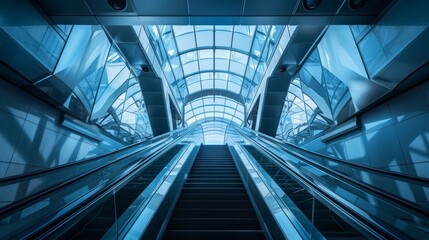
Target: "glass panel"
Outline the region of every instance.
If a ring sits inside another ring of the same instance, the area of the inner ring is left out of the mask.
[[[30,26],[2,26],[1,28],[11,37],[23,48],[35,58],[39,60],[39,62],[49,70],[53,72],[55,65],[56,65],[65,44],[65,42],[57,32],[46,22],[46,25],[37,25],[37,24]]]
[[[375,26],[362,40],[359,44],[359,48],[361,52],[369,73],[372,78],[396,56],[412,42],[427,26]]]
[[[187,77],[196,73],[212,73],[217,72],[234,73],[234,84],[228,85],[228,82],[211,83],[207,81],[201,83],[201,88],[196,85],[186,87],[193,93],[201,89],[219,88],[224,89],[229,89],[234,92],[240,92],[245,74],[250,79],[247,81],[254,83],[248,85],[242,93],[246,93],[245,97],[250,101],[254,97],[246,94],[258,86],[267,69],[267,63],[271,57],[275,46],[277,46],[278,40],[283,32],[284,27],[280,26],[276,27],[268,26],[145,26],[143,31],[139,31],[139,35],[148,35],[154,49],[154,53],[159,63],[163,67],[165,75],[172,88],[177,88],[180,86],[174,85],[176,79],[182,78],[182,74]],[[173,89],[176,99],[183,99],[188,93],[184,90],[177,91]],[[208,75],[208,78],[202,76],[201,81],[206,79],[217,81],[222,79]],[[173,58],[178,52],[180,59],[180,64]],[[264,47],[269,42],[270,47],[262,54]],[[255,69],[259,69],[259,74],[255,75]],[[186,85],[195,84],[187,80]],[[253,48],[251,42],[257,42]],[[261,63],[260,56],[265,56]],[[179,70],[178,63],[184,71]],[[145,40],[145,38],[140,37],[138,38]],[[161,36],[162,41],[158,41]]]
[[[177,45],[179,52],[182,52],[190,49],[194,49],[196,46],[194,33],[189,33],[187,34],[186,34],[176,38],[177,44]]]
[[[232,43],[232,32],[228,31],[216,31],[215,34],[215,38],[216,46],[226,47],[230,48]]]
[[[237,117],[237,123],[240,124],[244,121],[244,107],[239,103],[234,100],[227,98],[223,96],[213,95],[208,95],[210,96],[205,96],[190,102],[185,107],[185,108],[189,114],[185,114],[185,120],[188,124],[192,124],[188,121],[191,120],[194,116],[202,113],[202,110],[206,116],[201,118],[197,117],[197,120],[204,120],[208,116],[214,116],[225,119],[219,121],[226,121],[226,123],[230,122],[232,118],[227,116],[222,113],[226,112]],[[189,110],[193,108],[193,111]]]
[[[138,82],[126,64],[125,61],[116,49],[112,47],[109,53],[100,84],[96,100],[90,120],[96,122],[110,133],[128,143],[132,143],[144,140],[152,136],[152,131],[140,87]],[[109,111],[113,109],[116,111]]]
[[[84,121],[87,121],[94,105],[96,92],[99,86],[107,56],[111,45],[101,26],[74,26],[70,34],[67,42],[56,66],[53,72],[53,76],[43,81],[35,84],[50,96],[59,102],[63,103],[63,106],[71,111],[75,117],[79,118]],[[112,74],[117,74],[123,69],[119,68],[113,71]],[[114,57],[113,61],[117,60]]]

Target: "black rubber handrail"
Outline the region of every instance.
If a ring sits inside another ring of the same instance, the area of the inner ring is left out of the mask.
[[[60,170],[77,166],[77,165],[81,165],[104,158],[106,158],[112,155],[120,152],[125,151],[140,145],[147,144],[151,144],[156,141],[160,141],[163,139],[175,134],[179,134],[186,129],[177,129],[171,132],[166,133],[152,138],[145,141],[132,144],[126,146],[117,150],[100,155],[89,158],[76,162],[69,163],[57,166],[28,173],[7,177],[0,179],[0,186],[8,185],[23,181],[23,180],[40,176]]]
[[[376,239],[387,239],[392,238],[390,231],[381,229],[379,227],[375,226],[373,222],[363,217],[358,214],[353,212],[353,210],[346,210],[349,208],[343,204],[336,199],[327,194],[311,181],[304,177],[288,166],[284,162],[280,161],[282,158],[273,153],[272,153],[259,143],[257,143],[251,140],[259,151],[265,155],[271,161],[283,171],[288,173],[295,179],[305,186],[304,188],[315,197],[319,199],[319,197],[323,199],[322,201],[330,204],[338,209],[342,209],[346,211],[342,211],[346,216],[356,221],[359,226],[365,229],[369,233]]]
[[[358,189],[363,189],[375,196],[376,196],[386,202],[391,204],[395,206],[399,206],[406,211],[410,213],[423,219],[427,219],[427,216],[429,216],[429,212],[428,210],[415,205],[415,203],[409,201],[401,198],[399,196],[393,195],[389,193],[384,192],[365,183],[360,182],[344,175],[345,174],[340,174],[332,170],[314,162],[310,160],[297,156],[290,154],[293,156],[303,161],[311,166],[324,172],[331,176],[335,179],[351,186]],[[282,157],[278,156],[274,153],[273,153],[260,143],[254,139],[244,133],[241,134],[249,140],[255,145],[262,149],[272,157],[282,159]],[[293,172],[295,171],[288,167],[282,162],[277,160],[278,164],[280,164],[282,168],[286,168]]]
[[[19,211],[20,209],[24,208],[39,199],[43,199],[50,194],[74,183],[85,177],[97,172],[119,161],[114,161],[92,169],[77,176],[55,185],[47,189],[41,191],[19,200],[0,208],[0,216],[2,217],[10,215],[13,212]],[[171,142],[167,145],[161,147],[161,150],[171,146],[171,145],[175,143],[185,135],[193,130],[195,127],[193,128],[189,128],[179,137]],[[151,153],[147,158],[156,153]],[[132,154],[133,155],[139,153],[139,152]]]
[[[55,231],[59,229],[65,222],[69,222],[73,218],[74,218],[86,210],[99,201],[104,199],[117,189],[119,187],[123,186],[124,183],[131,179],[142,170],[149,164],[154,160],[161,156],[177,144],[177,142],[183,137],[183,135],[169,144],[161,147],[161,149],[152,153],[143,160],[136,166],[135,165],[130,172],[123,176],[121,176],[99,190],[87,199],[58,217],[49,220],[27,234],[24,238],[32,239],[36,239],[43,238]],[[63,206],[64,209],[68,206]],[[187,131],[188,134],[190,131]]]
[[[291,154],[297,157],[306,158],[306,156],[297,155],[293,150],[287,148],[289,147],[296,150],[305,152],[307,154],[320,157],[320,158],[324,158],[329,161],[346,165],[351,166],[369,171],[374,172],[392,177],[399,179],[402,179],[415,182],[421,185],[428,186],[429,188],[429,179],[421,177],[404,174],[399,173],[371,167],[357,163],[351,162],[325,155],[302,148],[293,144],[283,142],[280,140],[259,132],[246,128],[245,130],[258,136],[262,138],[267,140],[269,144],[274,144],[279,147]]]
[[[358,188],[364,188],[367,190],[384,197],[394,202],[397,204],[407,208],[411,211],[415,211],[416,215],[420,215],[429,216],[429,210],[416,205],[416,204],[397,195],[393,195],[393,194],[382,191],[366,183],[361,182],[356,180],[341,173],[331,169],[316,162],[293,153],[292,154],[290,150],[286,152],[295,157],[316,168],[328,173],[338,179],[340,179],[352,185],[359,186]],[[247,138],[251,140],[260,147],[266,149],[261,144],[247,136]],[[269,142],[268,144],[272,146]],[[427,182],[424,183],[427,184]]]

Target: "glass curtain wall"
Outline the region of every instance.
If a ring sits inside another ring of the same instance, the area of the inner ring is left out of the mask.
[[[32,56],[38,60],[51,74],[37,79],[31,79],[37,87],[61,105],[66,112],[83,121],[97,124],[115,137],[129,143],[135,142],[152,136],[152,131],[150,126],[146,109],[138,80],[120,53],[111,43],[101,26],[89,26],[81,25],[77,26],[67,25],[54,26],[46,25],[47,26],[6,27],[2,29],[8,34]]]
[[[91,121],[96,123],[113,135],[128,142],[136,142],[152,136],[152,131],[150,125],[148,116],[138,80],[127,65],[126,61],[113,46],[109,52],[102,77],[99,86],[96,100],[91,117]]]
[[[314,137],[321,132],[346,120],[362,109],[394,88],[400,81],[386,83],[387,79],[378,79],[377,75],[382,69],[423,31],[426,27],[378,26],[330,26],[322,39],[298,72],[292,78],[291,84],[286,97],[282,115],[278,126],[277,137],[285,141],[295,144],[301,144]]]

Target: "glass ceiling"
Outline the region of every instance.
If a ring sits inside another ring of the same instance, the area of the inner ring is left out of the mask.
[[[244,106],[238,102],[229,98],[222,96],[213,95],[215,96],[206,96],[196,99],[185,105],[185,120],[189,126],[190,125],[197,121],[206,120],[224,119],[228,122],[233,122],[241,126],[244,118]]]
[[[244,103],[249,103],[253,98],[255,89],[261,81],[283,30],[285,26],[168,26],[164,25],[154,26],[145,26],[145,30],[151,42],[166,79],[170,84],[172,91],[180,105],[185,105],[185,119],[188,125],[214,115],[223,115],[220,117],[241,124],[244,118]],[[237,95],[237,99],[244,99],[240,102],[222,97],[211,97],[212,103],[207,102],[210,97],[205,97],[196,101],[183,102],[187,96],[206,90],[212,90],[228,92]],[[218,102],[227,105],[222,109],[232,112],[238,112],[239,119],[229,113],[221,114]],[[198,101],[202,105],[196,105]]]

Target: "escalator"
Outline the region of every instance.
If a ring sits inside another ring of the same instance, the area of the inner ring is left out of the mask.
[[[297,182],[285,172],[283,171],[254,147],[246,145],[246,149],[279,186],[308,219],[312,222],[315,228],[319,231],[328,239],[367,239],[363,235],[351,226],[326,206],[307,191]]]
[[[227,146],[225,145],[206,145],[201,147],[196,158],[176,204],[165,231],[163,239],[265,239],[264,233],[258,220],[254,209]]]
[[[61,239],[101,239],[112,226],[114,226],[115,222],[128,208],[133,207],[132,204],[136,199],[142,193],[161,171],[183,147],[183,145],[176,145],[165,154],[163,155],[139,174],[138,174],[129,182],[114,194],[94,208],[89,213],[84,216],[66,232],[62,234]]]
[[[173,135],[168,141],[149,143],[144,146],[138,146],[81,163],[3,181],[3,188],[11,186],[23,179],[30,179],[23,182],[48,182],[47,187],[43,186],[33,195],[29,194],[0,213],[0,239],[20,238],[35,239],[143,239],[238,239],[292,238],[363,239],[369,238],[402,239],[428,239],[425,235],[429,226],[426,211],[418,212],[418,208],[411,208],[408,203],[336,173],[334,168],[321,166],[296,154],[288,154],[276,145],[254,136],[247,137],[251,145],[234,144],[235,140],[228,146],[198,145],[198,138],[190,137],[178,144],[181,137]],[[428,185],[417,180],[409,181],[399,178],[403,182],[423,186]]]

